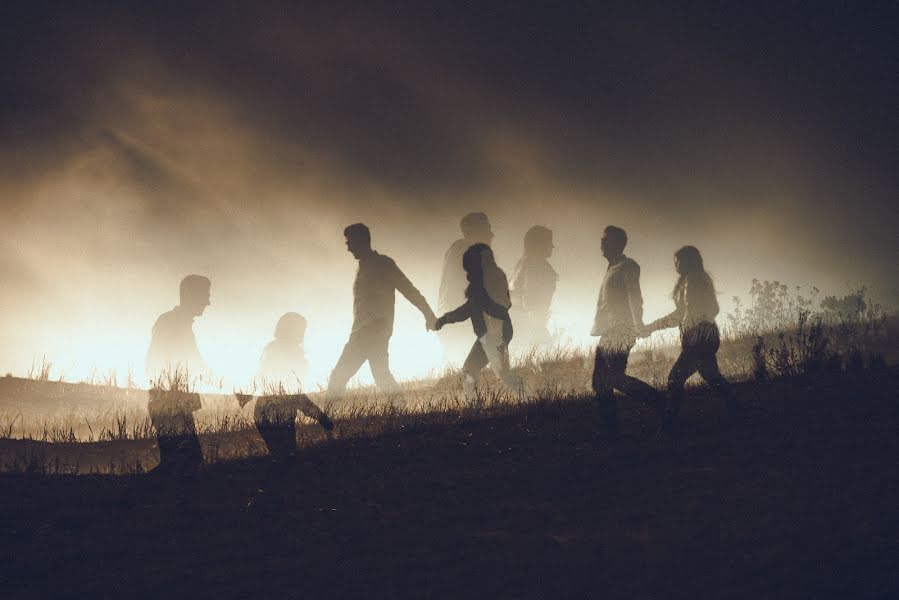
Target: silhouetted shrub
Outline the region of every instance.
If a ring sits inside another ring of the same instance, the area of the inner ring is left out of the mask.
[[[825,297],[821,302],[821,307],[827,317],[831,319],[837,318],[854,319],[858,319],[864,316],[869,307],[869,303],[866,298],[867,288],[863,286],[848,294],[841,297],[839,297],[833,295]]]
[[[806,295],[800,286],[795,286],[791,295],[789,286],[778,281],[761,281],[753,278],[750,289],[750,306],[744,307],[739,297],[733,297],[734,308],[727,316],[728,326],[733,334],[758,334],[794,326],[801,312],[811,313],[814,302],[819,292],[817,288],[811,288]]]

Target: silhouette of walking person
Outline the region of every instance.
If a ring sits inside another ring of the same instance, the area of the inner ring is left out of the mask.
[[[296,414],[300,412],[318,421],[326,431],[331,431],[333,425],[329,417],[302,392],[302,382],[308,373],[308,364],[303,348],[307,320],[297,312],[288,312],[281,317],[276,326],[274,338],[263,351],[257,376],[267,393],[258,398],[253,411],[255,424],[269,451],[270,456],[277,462],[289,461],[296,453]]]
[[[674,264],[679,277],[671,295],[675,304],[675,310],[644,327],[640,334],[646,336],[657,330],[679,326],[682,349],[668,376],[667,386],[668,398],[662,423],[663,427],[669,425],[678,415],[686,381],[693,373],[698,372],[723,400],[730,416],[739,420],[743,415],[742,407],[734,403],[730,383],[721,375],[716,355],[720,345],[720,333],[714,317],[720,312],[713,281],[705,270],[702,256],[696,247],[687,245],[677,250],[674,255]]]
[[[435,315],[426,300],[391,258],[372,250],[370,231],[364,224],[356,223],[345,228],[344,233],[348,251],[358,260],[359,264],[353,287],[354,301],[353,313],[354,319],[350,337],[329,378],[328,397],[342,395],[349,380],[367,359],[377,386],[384,391],[394,391],[397,387],[397,383],[390,371],[388,349],[393,330],[395,305],[395,291],[398,291],[424,315],[427,330],[433,329]]]
[[[178,370],[193,376],[206,375],[209,368],[199,351],[193,329],[193,320],[203,314],[210,301],[211,282],[208,278],[198,275],[188,275],[181,281],[179,289],[179,304],[171,310],[159,316],[152,329],[151,340],[146,359],[146,373],[152,379]]]
[[[201,316],[210,302],[211,280],[199,275],[189,275],[180,282],[178,306],[160,316],[154,325],[146,361],[146,369],[152,383],[148,411],[156,431],[160,455],[159,472],[189,473],[200,468],[203,459],[193,413],[201,407],[198,394],[189,392],[190,376],[207,373],[208,367],[199,352],[192,326],[195,318]]]
[[[480,243],[490,246],[494,236],[487,214],[480,212],[473,212],[465,215],[460,222],[460,227],[463,237],[453,242],[445,254],[441,273],[437,307],[438,312],[442,314],[451,311],[466,301],[465,292],[467,284],[466,275],[462,267],[462,258],[465,251],[474,244]],[[463,330],[447,329],[440,333],[439,338],[446,362],[455,362],[462,359],[470,348],[470,338]]]
[[[601,415],[603,432],[610,438],[617,438],[619,431],[616,399],[613,393],[616,389],[630,397],[654,404],[658,401],[656,391],[649,384],[625,374],[630,351],[636,342],[637,333],[643,330],[643,301],[640,288],[640,267],[634,260],[624,255],[627,239],[626,232],[617,226],[607,226],[601,240],[601,250],[609,264],[600,288],[595,317],[591,335],[600,337],[596,351],[592,382]]]
[[[506,274],[497,266],[491,248],[485,244],[475,244],[466,250],[461,260],[469,283],[465,291],[466,300],[463,304],[439,317],[434,325],[438,331],[448,324],[471,320],[476,339],[462,367],[464,393],[469,400],[476,396],[475,384],[480,371],[489,364],[505,384],[520,394],[527,394],[524,383],[510,368],[508,345],[514,335],[509,310],[511,304]]]
[[[548,327],[551,302],[556,289],[558,275],[547,259],[551,256],[554,248],[552,231],[544,226],[537,225],[527,230],[524,240],[524,255],[518,262],[514,271],[511,296],[514,301],[515,309],[517,339],[531,345],[541,345],[549,342],[551,338]]]
[[[254,421],[272,459],[278,462],[288,461],[294,457],[297,451],[296,434],[296,417],[298,411],[317,421],[329,433],[333,428],[332,420],[323,411],[304,394],[276,394],[258,397],[254,410]]]
[[[274,334],[274,339],[266,345],[262,353],[256,378],[266,385],[288,387],[295,386],[300,388],[308,373],[308,363],[304,350],[304,339],[308,321],[301,315],[295,312],[287,312],[277,322]]]

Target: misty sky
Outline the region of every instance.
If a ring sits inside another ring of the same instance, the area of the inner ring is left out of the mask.
[[[486,210],[494,224],[497,260],[510,274],[529,226],[542,223],[556,231],[554,264],[561,275],[553,319],[576,343],[586,342],[604,264],[599,253],[599,233],[607,223],[626,227],[631,240],[627,253],[642,263],[647,319],[671,309],[672,251],[689,242],[701,248],[727,310],[732,296],[746,293],[753,277],[818,287],[835,294],[865,283],[888,306],[897,298],[897,91],[896,3],[790,3],[765,9],[734,2],[700,10],[693,3],[663,2],[613,7],[531,8],[520,2],[468,7],[363,3],[335,8],[282,4],[193,3],[175,10],[122,1],[100,8],[20,2],[0,7],[0,195],[2,336],[0,370],[20,374],[42,353],[75,378],[91,367],[140,370],[154,318],[176,304],[179,278],[194,271],[213,278],[212,305],[195,329],[211,364],[240,376],[251,371],[280,314],[296,310],[310,318],[307,344],[318,380],[331,368],[350,328],[354,260],[346,253],[341,231],[351,221],[370,224],[375,248],[392,256],[433,304],[443,252],[458,235],[458,220],[469,210]],[[414,309],[400,299],[393,353],[398,377],[439,369],[439,348]]]

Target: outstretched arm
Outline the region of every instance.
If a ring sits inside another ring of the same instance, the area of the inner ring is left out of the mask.
[[[679,324],[680,316],[680,311],[677,309],[668,314],[653,321],[644,328],[645,333],[648,334],[658,330],[664,329],[677,326]]]
[[[436,319],[435,326],[435,330],[440,330],[445,324],[456,323],[464,321],[471,317],[471,302],[466,302],[466,303],[447,313]]]
[[[489,298],[488,295],[484,304],[484,308],[486,313],[495,318],[502,320],[509,319],[509,310],[505,307]]]
[[[396,289],[412,304],[424,315],[426,322],[430,329],[433,325],[436,318],[434,313],[425,298],[393,261],[391,261],[392,267],[392,278]]]

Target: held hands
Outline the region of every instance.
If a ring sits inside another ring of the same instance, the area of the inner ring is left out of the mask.
[[[437,318],[433,315],[426,318],[426,327],[427,331],[437,331],[441,330],[446,323],[443,317]]]

